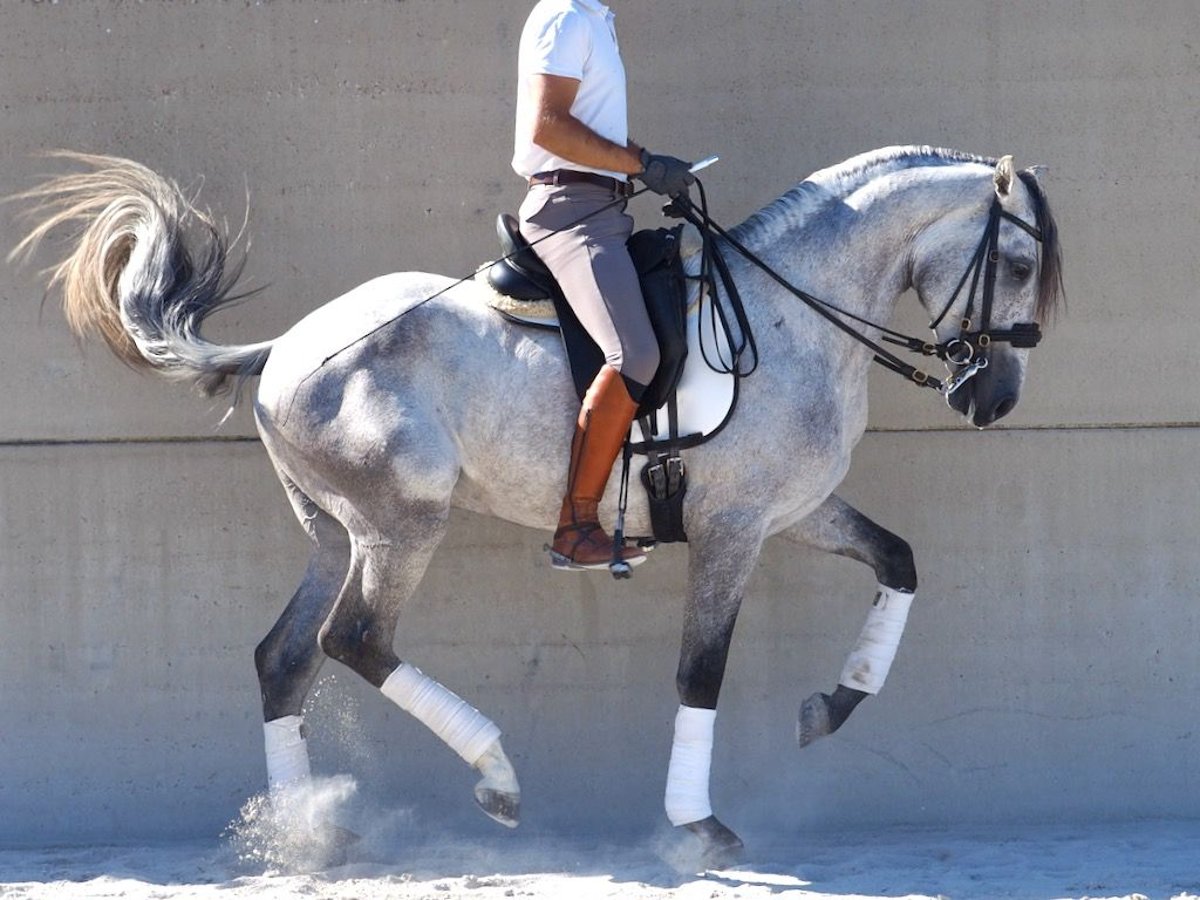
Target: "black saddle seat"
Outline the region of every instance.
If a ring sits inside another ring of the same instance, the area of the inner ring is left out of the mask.
[[[556,281],[519,230],[519,225],[515,217],[507,213],[501,213],[496,220],[496,230],[502,253],[502,258],[490,266],[486,277],[490,286],[499,293],[517,300],[530,301],[543,301],[552,298],[556,291]]]

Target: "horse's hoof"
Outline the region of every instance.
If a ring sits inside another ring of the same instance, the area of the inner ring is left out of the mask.
[[[830,711],[830,695],[819,692],[812,695],[804,701],[800,709],[797,724],[797,738],[799,747],[804,748],[819,738],[830,734],[833,730]]]
[[[727,868],[741,858],[745,846],[740,838],[713,815],[704,819],[681,826],[698,838],[702,845],[701,856],[701,863],[704,869],[720,869]]]
[[[519,824],[520,788],[513,766],[502,748],[501,742],[497,738],[474,765],[484,777],[474,786],[474,797],[480,809],[492,819],[510,828],[514,828]]]
[[[477,787],[474,793],[476,802],[480,809],[492,819],[509,828],[515,828],[520,822],[520,795],[489,788]]]

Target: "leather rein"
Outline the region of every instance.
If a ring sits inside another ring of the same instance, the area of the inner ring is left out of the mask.
[[[1002,342],[1017,348],[1036,347],[1042,337],[1040,327],[1037,322],[1015,323],[1007,330],[990,327],[999,258],[998,240],[1001,221],[1010,221],[1041,243],[1043,239],[1041,229],[1002,209],[998,198],[993,198],[984,232],[967,268],[951,296],[929,327],[936,331],[970,281],[968,300],[958,336],[943,342],[932,342],[909,336],[848,312],[793,285],[708,216],[703,187],[697,179],[702,201],[699,208],[686,196],[674,199],[664,212],[682,217],[700,229],[708,249],[719,257],[712,235],[717,235],[750,262],[832,324],[873,351],[874,362],[901,375],[918,386],[932,388],[949,401],[952,394],[978,372],[987,367],[991,343]],[[881,340],[924,356],[935,357],[957,369],[943,381],[906,362],[852,326],[849,320],[882,332]],[[737,309],[741,305],[721,260],[723,279]],[[979,302],[979,329],[973,329],[977,297]]]

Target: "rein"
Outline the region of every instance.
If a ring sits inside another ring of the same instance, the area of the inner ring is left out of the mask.
[[[746,259],[836,327],[873,351],[873,361],[901,375],[918,386],[932,388],[947,399],[968,380],[988,365],[988,349],[993,342],[1006,342],[1017,348],[1033,348],[1040,342],[1041,332],[1037,322],[1017,323],[1007,329],[993,329],[990,324],[999,254],[998,241],[1000,221],[1005,219],[1020,227],[1040,243],[1043,239],[1040,229],[1003,210],[997,198],[993,198],[984,232],[971,261],[950,298],[929,327],[934,330],[943,320],[970,279],[968,302],[958,337],[942,342],[931,342],[907,335],[846,311],[795,286],[710,218],[702,186],[697,179],[701,195],[701,205],[698,209],[686,195],[675,199],[667,207],[667,214],[682,217],[700,229],[706,245],[716,249],[713,235],[719,236]],[[935,357],[959,369],[943,381],[906,362],[849,324],[847,319],[882,332],[881,340],[924,356]],[[741,307],[722,257],[717,251],[713,257],[733,298],[741,326]],[[972,330],[975,303],[981,279],[980,329]]]
[[[700,230],[704,245],[700,280],[713,288],[711,310],[714,331],[719,326],[726,336],[734,358],[729,361],[704,359],[711,369],[744,377],[757,369],[758,352],[741,299],[715,237],[722,240],[827,321],[873,352],[873,361],[921,387],[933,388],[948,401],[953,393],[988,364],[988,351],[992,342],[1006,342],[1017,348],[1035,348],[1042,337],[1037,322],[1017,323],[1007,329],[992,329],[990,323],[999,253],[998,240],[1000,221],[1011,221],[1040,243],[1044,240],[1040,229],[1001,208],[998,198],[993,198],[984,232],[970,263],[945,306],[929,327],[936,330],[970,279],[967,308],[957,337],[943,342],[930,342],[894,330],[854,314],[796,287],[709,217],[703,184],[696,178],[702,204],[698,208],[685,194],[671,200],[664,209],[664,214],[685,219]],[[849,324],[848,320],[879,330],[883,341],[927,357],[935,357],[959,369],[943,381],[910,364]],[[512,258],[524,251],[518,250],[493,261],[428,296],[327,356],[318,368],[391,324],[404,314],[435,299],[471,279],[489,266]],[[742,339],[735,344],[725,308],[716,300],[714,269],[724,284]],[[597,213],[648,191],[644,186],[627,197],[621,197],[565,226],[570,228]],[[979,330],[972,330],[974,306],[982,275]],[[740,359],[748,348],[754,359],[749,371],[741,372]]]

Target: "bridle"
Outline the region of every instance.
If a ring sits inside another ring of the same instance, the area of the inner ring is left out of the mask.
[[[943,392],[947,398],[968,379],[988,365],[989,351],[993,342],[1006,342],[1016,348],[1034,348],[1041,340],[1041,330],[1037,322],[1015,323],[1007,329],[995,329],[990,326],[998,264],[1000,257],[998,246],[999,228],[1001,220],[1009,221],[1026,232],[1040,244],[1043,240],[1041,229],[1002,209],[998,198],[993,198],[985,230],[969,265],[941,312],[930,323],[929,328],[935,332],[957,300],[969,278],[970,290],[958,337],[934,346],[936,355],[948,363],[958,367],[958,371],[947,378]],[[974,310],[982,272],[982,292],[980,300],[980,328],[972,331]]]
[[[1042,338],[1038,322],[1016,323],[1005,329],[992,328],[991,319],[999,258],[999,228],[1002,220],[1012,222],[1039,242],[1044,242],[1041,229],[1004,210],[997,196],[993,198],[984,232],[968,266],[951,296],[929,327],[935,332],[970,281],[969,293],[958,336],[942,342],[924,340],[907,335],[858,316],[812,295],[790,283],[709,217],[703,187],[697,179],[701,197],[699,208],[688,197],[675,198],[667,209],[668,214],[679,215],[698,227],[704,236],[706,249],[720,256],[720,252],[710,234],[718,235],[746,259],[836,327],[873,351],[874,362],[905,377],[916,385],[934,389],[949,402],[951,395],[977,373],[987,367],[991,345],[998,342],[1021,348],[1034,348]],[[879,330],[883,341],[925,356],[936,357],[956,369],[943,381],[906,362],[852,326],[849,320]],[[725,285],[735,308],[741,306],[730,278],[725,278]],[[977,296],[979,300],[979,329],[973,329]]]

